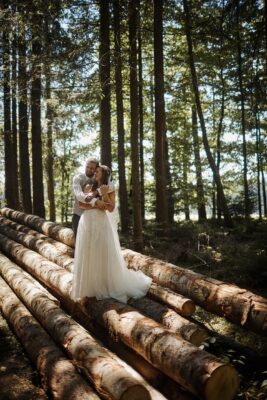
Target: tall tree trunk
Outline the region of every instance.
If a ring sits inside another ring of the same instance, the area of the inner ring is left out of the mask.
[[[259,112],[257,116],[258,131],[259,151],[259,166],[261,178],[262,188],[263,209],[264,217],[266,217],[267,215],[267,205],[266,192],[265,177],[263,165],[263,157],[262,153],[263,145],[261,137],[261,125]]]
[[[221,153],[221,138],[223,131],[223,123],[225,111],[225,83],[223,63],[223,59],[221,55],[224,54],[223,39],[224,41],[224,30],[223,26],[225,18],[225,4],[224,0],[223,0],[222,5],[222,10],[220,20],[220,55],[219,59],[220,71],[221,93],[221,105],[220,116],[217,134],[217,147],[216,151],[217,153],[216,162],[218,170],[220,173]],[[221,220],[222,213],[220,201],[220,196],[217,188],[217,214],[218,220]]]
[[[47,131],[46,150],[47,154],[45,162],[45,166],[47,178],[47,194],[49,205],[49,218],[52,222],[56,220],[55,198],[54,189],[54,168],[53,145],[53,111],[52,107],[50,103],[51,100],[50,73],[48,65],[46,68],[46,95],[47,107],[46,111],[47,127]]]
[[[265,66],[266,76],[267,74],[267,0],[264,0],[264,22],[265,38]]]
[[[136,43],[137,35],[137,5],[135,0],[130,0],[129,3],[129,48],[130,52],[129,56],[130,72],[130,105],[131,127],[131,153],[132,175],[132,185],[133,219],[134,217],[133,226],[135,248],[141,250],[143,246],[142,227],[141,202],[140,189],[139,157],[138,115],[138,92],[137,69],[137,47]]]
[[[41,58],[42,54],[41,39],[40,40],[38,29],[42,29],[42,19],[38,17],[34,22],[34,25],[32,33],[32,55],[33,59],[32,68],[32,76],[31,101],[31,111],[32,133],[32,173],[33,195],[33,213],[41,217],[45,217],[44,198],[43,172],[42,155],[41,117]]]
[[[110,48],[109,25],[109,0],[100,0],[100,37],[99,60],[99,68],[101,89],[100,112],[100,136],[101,158],[101,162],[111,168],[112,155],[111,157],[111,117],[110,94]]]
[[[141,32],[140,9],[140,0],[138,0],[138,46],[138,86],[139,114],[139,121],[140,143],[140,186],[141,194],[140,192],[141,200],[141,211],[143,223],[145,222],[145,200],[144,177],[144,127],[143,108],[144,110],[143,101],[143,76],[142,53],[142,37]]]
[[[250,214],[250,204],[248,183],[247,172],[248,168],[247,163],[247,154],[246,131],[245,108],[245,98],[243,82],[243,66],[242,57],[241,40],[240,33],[239,10],[239,0],[236,0],[236,26],[237,32],[236,30],[237,52],[237,60],[238,78],[240,94],[241,116],[241,126],[242,138],[243,144],[242,142],[243,158],[243,180],[244,190],[245,212],[245,217],[248,218]]]
[[[154,63],[155,85],[155,170],[156,192],[156,221],[165,234],[167,230],[168,226],[167,190],[166,162],[165,153],[165,130],[166,132],[165,115],[164,88],[163,54],[163,25],[162,21],[163,7],[163,0],[154,0]]]
[[[216,163],[218,171],[220,171],[221,155],[221,139],[223,128],[224,111],[225,105],[225,89],[224,72],[221,66],[220,76],[222,85],[222,87],[221,110],[219,124],[217,134],[217,152]],[[218,220],[221,220],[221,216],[222,212],[220,201],[220,196],[217,187],[217,212]]]
[[[187,0],[183,0],[184,9],[185,15],[185,26],[190,66],[192,78],[192,82],[196,105],[199,119],[202,131],[203,142],[209,164],[213,173],[215,181],[217,186],[223,213],[224,215],[225,223],[228,227],[232,227],[233,225],[224,193],[224,191],[219,172],[213,157],[211,151],[208,140],[204,117],[201,104],[196,71],[195,67],[193,49],[191,33],[191,20],[190,13]]]
[[[11,94],[10,57],[10,16],[8,6],[9,2],[5,0],[1,3],[1,8],[5,16],[6,22],[3,31],[2,39],[3,55],[3,86],[4,130],[4,139],[5,161],[5,201],[8,206],[13,208],[15,204],[13,196],[14,194],[13,190],[12,171],[13,167],[12,162],[12,142],[11,119]]]
[[[46,84],[45,88],[46,108],[47,131],[46,144],[46,152],[45,167],[47,183],[47,194],[49,205],[49,217],[50,221],[55,221],[56,219],[55,197],[54,190],[54,167],[53,144],[53,109],[51,105],[51,74],[50,65],[51,49],[50,45],[51,41],[48,22],[48,16],[46,16],[45,29],[45,48],[47,59],[44,65],[45,73]]]
[[[18,71],[19,93],[19,167],[21,187],[22,201],[23,210],[27,213],[32,213],[31,191],[30,168],[28,138],[28,118],[27,95],[27,88],[28,84],[26,66],[26,52],[25,29],[24,24],[23,26],[24,12],[23,7],[19,8],[22,19],[22,23],[20,24],[19,35],[19,64]]]
[[[18,167],[18,163],[17,140],[17,94],[18,96],[17,89],[17,49],[18,45],[17,38],[17,24],[14,24],[12,32],[13,37],[12,38],[12,129],[11,127],[12,133],[12,162],[11,160],[12,166],[11,172],[12,174],[12,178],[13,200],[14,204],[13,205],[15,209],[19,209],[19,190]],[[14,16],[17,11],[16,4],[12,4],[12,13]]]
[[[129,228],[129,215],[127,191],[125,171],[125,140],[124,117],[123,91],[122,86],[122,71],[121,48],[121,33],[120,22],[121,18],[120,11],[120,0],[113,0],[114,24],[114,32],[115,54],[116,59],[115,64],[115,78],[117,118],[118,146],[118,157],[119,179],[119,194],[120,206],[121,228],[122,233],[126,233]]]
[[[184,144],[182,154],[182,158],[183,178],[183,200],[184,206],[185,220],[190,220],[189,200],[188,191],[189,191],[188,186],[188,176],[187,172],[188,168],[188,161],[187,157],[188,153],[188,145],[185,141],[186,139],[184,138]]]
[[[198,220],[202,221],[207,219],[206,212],[204,192],[201,164],[199,145],[198,131],[197,126],[197,114],[195,106],[192,106],[192,129],[193,143],[195,162],[196,177],[197,187],[197,198]]]
[[[164,136],[165,148],[165,152],[166,168],[167,188],[167,198],[168,216],[168,220],[169,224],[173,224],[174,220],[174,202],[173,195],[172,182],[172,178],[170,169],[169,150],[168,141],[166,133],[166,129],[165,132]]]
[[[261,196],[261,192],[260,173],[260,162],[259,143],[259,131],[258,127],[257,116],[256,117],[256,125],[255,129],[256,143],[256,153],[257,171],[257,190],[258,204],[259,218],[261,221],[262,217],[262,211]]]

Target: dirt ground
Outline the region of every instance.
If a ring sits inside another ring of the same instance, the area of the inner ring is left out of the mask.
[[[37,372],[32,367],[29,360],[25,354],[21,345],[18,341],[1,314],[0,315],[0,400],[48,400],[48,398],[40,385]]]

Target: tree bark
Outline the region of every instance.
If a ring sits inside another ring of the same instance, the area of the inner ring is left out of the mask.
[[[148,390],[136,378],[137,373],[129,367],[112,353],[102,346],[102,344],[93,337],[83,328],[66,314],[49,298],[44,293],[42,289],[37,289],[36,285],[31,285],[31,281],[18,266],[11,268],[9,266],[6,268],[1,265],[1,272],[6,278],[11,287],[54,339],[66,350],[68,354],[77,364],[94,385],[98,393],[104,398],[109,399],[111,398],[123,400],[140,398],[149,400],[150,398]]]
[[[45,43],[46,59],[44,67],[45,77],[45,89],[46,111],[47,126],[46,147],[45,172],[47,176],[46,180],[47,188],[47,194],[49,205],[49,219],[54,222],[56,219],[55,196],[54,191],[54,166],[53,133],[53,109],[51,103],[51,68],[50,64],[51,52],[51,43],[52,39],[51,34],[49,29],[48,16],[46,16],[45,27]]]
[[[24,225],[19,224],[4,217],[0,217],[0,221],[1,225],[9,227],[16,231],[26,233],[24,234],[29,234],[30,236],[36,240],[40,239],[48,244],[50,244],[62,255],[67,255],[72,257],[73,259],[74,253],[74,249],[71,247],[63,243],[53,239],[52,238],[33,230],[28,227]]]
[[[81,399],[88,400],[100,400],[100,398],[77,371],[71,361],[66,358],[63,352],[59,349],[51,338],[8,286],[2,278],[0,278],[0,309],[4,317],[8,320],[30,358],[36,367],[40,375],[43,388],[47,391],[52,394],[55,400],[77,400]],[[4,256],[0,255],[0,264],[11,262],[7,259],[3,260]]]
[[[12,128],[11,126],[12,136],[11,134],[12,141],[11,145],[12,149],[12,157],[11,161],[12,169],[11,168],[12,177],[13,204],[12,208],[18,209],[20,208],[19,195],[18,165],[17,136],[18,136],[17,121],[17,95],[18,97],[17,86],[18,81],[17,72],[17,57],[18,47],[17,26],[16,22],[12,30]],[[16,16],[17,8],[16,4],[12,4],[12,14]]]
[[[26,65],[26,51],[25,28],[24,24],[25,12],[23,6],[18,4],[18,8],[22,19],[20,26],[18,37],[19,37],[19,62],[18,73],[19,91],[20,95],[19,100],[19,170],[21,186],[22,202],[23,210],[27,213],[31,213],[32,211],[31,189],[30,168],[29,156],[28,123],[27,89],[28,85]]]
[[[193,323],[188,321],[167,307],[159,304],[152,300],[143,298],[135,301],[133,300],[129,303],[142,312],[176,332],[180,334],[183,338],[198,346],[207,338],[206,332],[199,328]],[[37,252],[44,257],[62,267],[70,272],[73,272],[73,258],[57,250],[53,245],[48,243],[44,240],[35,238],[34,234],[19,232],[5,225],[0,225],[0,233],[17,242]],[[170,293],[154,284],[153,283],[151,292],[153,293],[153,297],[158,298],[158,292],[163,300],[169,297],[175,298],[175,294]],[[185,299],[180,296],[182,305],[180,308],[181,309],[189,303],[190,305],[190,300]],[[179,304],[175,304],[176,308],[178,308]]]
[[[41,233],[44,233],[45,235],[62,242],[69,246],[74,247],[74,237],[72,229],[63,227],[59,224],[46,220],[35,215],[27,214],[9,209],[10,208],[2,208],[1,213],[2,215],[15,221],[20,223],[25,224]]]
[[[110,86],[110,41],[109,30],[110,32],[109,23],[109,0],[100,0],[100,36],[99,59],[99,69],[101,90],[100,111],[100,131],[101,163],[110,167],[111,167],[112,156],[111,155],[111,125]]]
[[[140,5],[140,0],[138,0],[138,30],[137,34],[138,46],[138,94],[139,116],[139,126],[140,138],[139,149],[140,155],[140,187],[141,209],[142,220],[145,224],[145,187],[144,176],[145,172],[144,163],[144,117],[143,112],[144,114],[143,89],[143,69],[142,46],[142,31],[140,13],[141,10]]]
[[[63,253],[52,244],[47,237],[41,238],[35,236],[35,231],[28,231],[27,233],[21,232],[17,230],[12,229],[7,223],[6,225],[1,217],[0,220],[0,232],[4,235],[17,242],[37,252],[44,257],[70,272],[73,272],[73,257]]]
[[[41,65],[42,51],[41,38],[40,36],[43,29],[43,23],[42,19],[38,13],[36,7],[32,4],[31,9],[35,18],[32,22],[32,62],[31,75],[32,79],[31,94],[31,121],[32,143],[32,177],[33,199],[33,213],[41,217],[45,217],[44,198],[43,172],[42,153],[41,115],[41,79],[42,69]]]
[[[166,158],[165,147],[165,133],[166,129],[165,112],[164,89],[164,77],[163,54],[163,25],[162,21],[163,7],[163,0],[154,0],[154,68],[155,90],[155,170],[156,192],[156,222],[158,223],[163,235],[167,235],[168,223],[167,190]]]
[[[12,142],[11,119],[11,91],[10,68],[10,16],[8,6],[9,2],[5,0],[2,1],[1,8],[5,18],[6,23],[4,24],[2,38],[2,45],[3,49],[2,51],[3,73],[3,103],[4,125],[4,148],[5,160],[4,164],[5,172],[5,203],[10,207],[14,207],[16,203],[15,202],[13,190],[12,171],[13,171],[12,158]]]
[[[123,95],[122,78],[121,41],[121,33],[120,22],[121,18],[120,11],[120,0],[113,0],[114,24],[114,34],[115,54],[116,58],[115,65],[116,98],[117,116],[118,147],[118,156],[119,178],[119,194],[120,206],[121,228],[121,232],[124,233],[128,232],[129,226],[129,217],[128,200],[126,183],[125,170],[125,148],[124,150],[125,142],[124,115]]]
[[[131,307],[110,299],[98,301],[91,298],[82,302],[82,307],[85,313],[102,325],[125,344],[132,348],[154,366],[188,390],[199,395],[208,400],[219,399],[218,394],[223,390],[225,400],[232,398],[238,387],[238,377],[233,367],[223,364],[220,360],[180,338],[179,336],[169,331],[156,322],[142,315]],[[72,275],[56,265],[46,260],[38,254],[26,249],[22,246],[0,234],[0,246],[3,251],[11,255],[13,259],[48,286],[66,307],[72,308],[72,303],[69,297],[71,287]],[[197,372],[192,376],[191,372],[192,368]]]
[[[199,349],[190,343],[182,339],[177,335],[168,331],[156,322],[143,316],[130,307],[116,301],[112,299],[97,301],[85,298],[83,302],[84,308],[93,318],[98,320],[100,324],[112,331],[125,344],[133,348],[148,361],[178,383],[191,392],[205,399],[220,399],[219,393],[223,391],[224,395],[223,399],[232,399],[238,388],[238,377],[233,367],[224,364],[218,359],[204,351]],[[191,375],[192,368],[195,372],[194,376]],[[223,377],[227,380],[222,381]],[[205,374],[209,371],[208,376]]]
[[[36,231],[30,229],[25,226],[17,224],[5,218],[0,217],[0,233],[21,244],[37,252],[41,255],[70,272],[73,272],[74,265],[73,264],[73,249],[69,248],[63,244],[36,232]],[[149,297],[166,305],[183,316],[189,316],[193,314],[195,310],[195,306],[192,300],[186,298],[174,292],[167,288],[162,287],[152,283],[148,293]]]
[[[138,117],[138,93],[137,70],[137,48],[136,44],[137,34],[137,6],[136,1],[130,0],[128,8],[129,18],[129,53],[130,75],[130,105],[131,127],[131,153],[132,175],[132,194],[133,220],[133,233],[134,245],[136,250],[141,250],[143,246],[142,227],[141,202],[140,191],[139,153],[139,140]]]
[[[243,80],[243,73],[241,41],[240,31],[239,12],[239,0],[236,0],[236,32],[237,54],[237,69],[239,86],[240,94],[241,118],[242,145],[243,157],[243,179],[244,191],[245,217],[249,219],[250,213],[250,204],[249,193],[247,172],[248,168],[247,163],[247,152],[246,133],[246,129],[245,106],[245,98]]]
[[[160,260],[140,254],[125,248],[122,252],[125,260],[129,268],[136,270],[140,270],[152,278],[155,283],[169,288],[185,296],[190,298],[206,310],[219,315],[250,330],[266,335],[267,331],[267,300],[235,285],[225,283],[205,276]]]
[[[161,305],[153,300],[146,298],[139,299],[131,299],[128,304],[142,312],[145,315],[160,323],[168,328],[173,332],[177,333],[184,339],[190,342],[196,346],[200,346],[208,337],[207,332],[203,329],[199,328],[196,324],[187,320],[169,308],[165,305]]]
[[[196,70],[194,60],[193,48],[191,32],[191,21],[190,12],[187,0],[183,0],[184,9],[185,17],[185,28],[188,47],[189,60],[192,78],[192,83],[198,115],[202,131],[203,142],[204,146],[211,169],[213,173],[219,195],[225,222],[228,227],[232,227],[233,225],[226,200],[223,187],[221,180],[220,175],[211,152],[208,140],[207,135],[206,127],[201,104]]]
[[[148,296],[157,301],[159,301],[164,304],[171,308],[179,314],[183,316],[190,316],[194,313],[195,309],[195,305],[192,300],[180,295],[165,287],[160,286],[152,283],[148,293]]]
[[[199,221],[204,221],[207,219],[205,203],[204,191],[202,175],[201,164],[199,145],[198,131],[197,126],[197,115],[196,111],[195,106],[192,106],[192,129],[193,143],[195,162],[196,177],[197,185],[197,201],[198,217]]]

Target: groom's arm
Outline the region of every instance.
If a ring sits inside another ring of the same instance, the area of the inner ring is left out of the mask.
[[[88,210],[92,209],[96,209],[105,210],[106,208],[106,204],[103,200],[97,199],[94,198],[93,200],[88,203],[79,202],[79,207],[82,209]],[[95,200],[94,202],[92,201]]]

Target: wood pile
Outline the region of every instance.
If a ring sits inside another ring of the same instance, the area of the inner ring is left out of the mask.
[[[127,305],[112,299],[97,300],[88,297],[75,304],[70,298],[74,249],[74,242],[72,230],[34,216],[3,208],[0,219],[0,309],[13,328],[39,371],[44,387],[57,399],[137,399],[149,399],[192,400],[198,398],[210,400],[232,400],[237,392],[239,384],[239,378],[235,368],[199,347],[208,335],[207,331],[187,318],[194,313],[196,303],[205,308],[258,332],[266,333],[267,300],[234,286],[225,284],[126,249],[122,251],[129,267],[142,270],[153,278],[153,283],[147,297],[137,300],[131,299]]]

